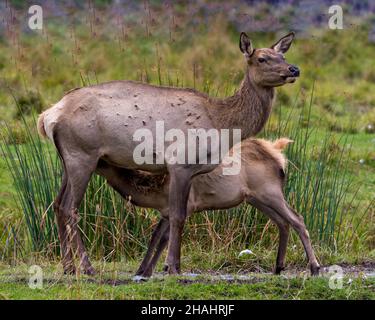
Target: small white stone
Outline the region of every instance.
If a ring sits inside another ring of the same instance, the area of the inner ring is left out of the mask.
[[[244,255],[248,255],[252,254],[255,255],[250,249],[246,249],[244,250],[239,253],[239,257],[243,256]]]
[[[231,275],[227,275],[229,274],[225,275],[220,275],[220,279],[225,280],[234,280],[234,277]]]
[[[147,281],[149,278],[138,275],[135,276],[131,279],[135,282],[138,282]]]
[[[193,277],[196,277],[200,275],[196,273],[192,273],[186,272],[188,273],[183,273],[183,276],[191,277],[195,278]]]

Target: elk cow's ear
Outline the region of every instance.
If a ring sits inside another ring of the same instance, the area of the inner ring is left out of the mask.
[[[239,45],[241,52],[246,56],[244,57],[248,58],[252,55],[253,51],[253,49],[250,38],[245,34],[247,33],[242,32],[240,36]]]
[[[277,52],[283,54],[287,52],[295,36],[295,34],[296,33],[292,32],[283,37],[275,43],[275,44],[271,46],[271,49],[273,49]]]

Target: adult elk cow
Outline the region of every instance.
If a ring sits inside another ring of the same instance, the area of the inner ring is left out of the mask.
[[[156,86],[130,81],[114,81],[72,90],[52,107],[41,114],[38,120],[38,131],[43,136],[47,136],[54,144],[62,160],[64,172],[61,189],[53,205],[57,219],[64,271],[68,273],[75,273],[73,254],[78,253],[83,271],[88,274],[93,274],[94,270],[89,260],[77,226],[79,218],[78,210],[91,176],[95,172],[99,160],[104,161],[114,166],[151,172],[168,172],[170,177],[169,211],[170,233],[167,261],[170,274],[180,273],[180,258],[181,236],[187,213],[187,202],[191,184],[191,180],[194,176],[212,171],[218,164],[203,164],[198,161],[194,164],[170,164],[168,159],[162,164],[136,164],[133,158],[133,151],[137,144],[132,138],[135,131],[141,127],[149,129],[155,135],[156,121],[164,121],[165,130],[178,128],[185,133],[191,128],[214,129],[241,129],[241,140],[254,135],[262,129],[270,114],[274,95],[274,87],[293,82],[299,75],[299,69],[285,61],[284,54],[289,48],[294,38],[294,33],[289,33],[269,48],[254,49],[246,33],[241,33],[239,46],[246,60],[247,68],[240,87],[233,96],[224,99],[212,98],[195,90]],[[207,155],[218,153],[217,146],[207,150]]]

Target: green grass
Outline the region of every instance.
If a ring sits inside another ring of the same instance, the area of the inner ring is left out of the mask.
[[[26,267],[11,268],[0,271],[0,297],[4,299],[158,299],[206,299],[210,300],[225,299],[324,299],[375,299],[375,278],[344,276],[342,289],[329,289],[329,277],[321,277],[313,278],[300,275],[293,277],[284,277],[268,275],[250,274],[248,279],[244,280],[234,275],[237,280],[232,282],[213,278],[206,274],[193,278],[185,276],[171,277],[157,277],[146,282],[136,283],[131,280],[131,275],[127,272],[121,272],[121,266],[117,265],[112,269],[92,278],[63,276],[56,270],[56,266],[50,265],[44,268],[45,272],[43,289],[30,289],[28,285],[29,277]]]
[[[0,157],[0,206],[2,209],[1,215],[11,212],[15,214],[17,206],[15,205],[14,198],[16,194],[13,186],[13,182],[11,174],[8,169],[4,157]]]

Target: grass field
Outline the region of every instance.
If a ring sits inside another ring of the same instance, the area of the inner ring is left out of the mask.
[[[194,275],[187,275],[169,277],[158,274],[151,280],[138,282],[133,281],[131,270],[135,265],[131,263],[125,264],[101,264],[100,269],[100,274],[94,277],[76,276],[66,276],[62,275],[58,266],[49,264],[43,267],[43,287],[34,289],[29,287],[30,274],[28,272],[28,266],[22,265],[15,268],[4,268],[0,274],[0,297],[4,299],[125,299],[129,300],[136,299],[191,299],[196,300],[205,299],[209,300],[230,299],[314,299],[324,300],[329,299],[375,299],[375,277],[367,278],[362,274],[347,274],[342,280],[342,288],[330,289],[328,275],[315,278],[306,277],[305,273],[300,272],[295,274],[281,277],[268,274],[250,273],[245,276],[240,274],[222,275],[211,273],[205,273]]]
[[[116,5],[111,1],[91,1],[87,4],[69,6],[51,1],[53,5],[45,6],[45,19],[42,31],[31,31],[24,26],[25,5],[19,1],[10,1],[10,7],[1,7],[2,23],[0,30],[0,119],[1,123],[0,182],[0,296],[7,298],[114,298],[159,298],[256,299],[264,298],[297,299],[374,299],[374,279],[357,277],[342,290],[327,290],[327,278],[305,279],[301,275],[291,279],[262,275],[273,270],[278,236],[277,230],[263,215],[247,206],[228,211],[202,213],[190,218],[184,234],[182,271],[230,274],[256,272],[253,282],[244,283],[204,280],[183,283],[183,278],[162,278],[139,284],[128,281],[145,251],[149,237],[158,217],[157,212],[132,207],[95,176],[80,209],[83,218],[80,225],[90,256],[110,270],[103,277],[109,281],[118,270],[121,285],[100,284],[100,277],[76,279],[61,276],[61,268],[55,263],[60,253],[51,205],[60,185],[61,171],[53,145],[36,137],[35,122],[37,114],[59,100],[65,92],[73,88],[118,79],[136,80],[159,85],[189,87],[220,97],[231,95],[239,85],[245,70],[245,63],[238,47],[239,32],[246,31],[257,48],[270,45],[291,29],[295,29],[297,36],[285,59],[301,68],[301,76],[296,83],[278,88],[271,119],[259,136],[271,139],[285,135],[296,141],[285,151],[289,161],[285,193],[289,201],[305,218],[319,262],[323,265],[344,264],[358,265],[375,261],[375,45],[371,40],[375,12],[358,15],[348,4],[344,30],[330,30],[325,23],[300,8],[284,5],[276,9],[264,2],[249,6],[243,1],[225,1],[179,2],[174,5],[166,5],[161,1]],[[30,290],[26,284],[28,266],[36,263],[46,265],[47,290]],[[293,232],[287,254],[287,269],[305,269],[306,261],[302,246]],[[256,254],[245,259],[238,258],[238,252],[248,248]],[[303,25],[294,22],[304,15],[308,14]],[[279,22],[270,24],[274,11]]]

